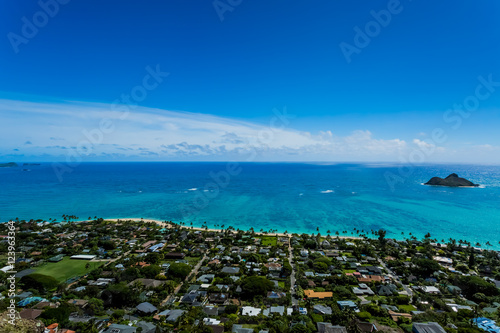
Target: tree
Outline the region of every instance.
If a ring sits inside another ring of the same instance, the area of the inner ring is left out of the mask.
[[[56,279],[50,276],[34,273],[36,274],[30,274],[23,277],[20,281],[24,286],[24,289],[35,289],[41,292],[52,289],[57,287],[59,283]]]
[[[41,313],[40,317],[47,320],[47,322],[56,322],[63,326],[65,326],[68,324],[69,320],[70,311],[69,307],[65,306],[62,306],[58,308],[49,308],[45,310]]]
[[[469,256],[469,262],[468,266],[472,269],[475,265],[475,259],[473,250],[471,248],[471,252]]]
[[[243,297],[244,295],[248,299],[258,295],[265,296],[268,292],[272,290],[275,284],[269,280],[265,277],[261,276],[250,276],[243,279],[241,285]]]
[[[386,234],[386,231],[382,229],[380,229],[379,231],[378,229],[377,235],[379,236],[378,239],[380,243],[381,246],[384,246],[386,242],[385,238]]]
[[[440,270],[441,268],[439,264],[435,261],[430,259],[418,259],[414,262],[417,266],[419,272],[424,275],[429,276],[435,272]]]
[[[313,264],[314,270],[318,272],[323,273],[327,272],[328,268],[328,265],[326,263],[319,261],[315,261]]]
[[[291,328],[290,333],[310,333],[310,331],[305,325],[301,324],[296,324]]]
[[[232,304],[225,306],[225,313],[228,314],[233,314],[238,312],[238,307],[239,306]]]
[[[141,273],[147,278],[153,279],[153,278],[161,272],[161,270],[160,266],[156,265],[149,265],[151,266],[147,266],[141,269]]]
[[[145,261],[152,264],[157,264],[159,263],[161,258],[160,259],[160,254],[155,252],[153,252],[146,255]]]
[[[95,315],[100,315],[104,314],[104,304],[103,300],[96,298],[91,298],[88,302],[86,309],[91,313],[92,313]]]
[[[172,277],[173,278],[177,278],[182,280],[186,278],[189,274],[191,272],[191,268],[189,265],[182,263],[172,263],[169,268],[168,273],[168,275]]]
[[[137,302],[138,295],[129,288],[125,282],[120,282],[120,283],[112,285],[105,289],[101,295],[102,300],[104,301],[104,305],[113,307],[117,307],[121,308],[128,305],[133,305]]]

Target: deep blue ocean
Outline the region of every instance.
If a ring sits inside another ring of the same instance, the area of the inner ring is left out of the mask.
[[[439,241],[453,238],[483,244],[489,240],[495,249],[500,249],[500,166],[432,165],[402,168],[396,165],[365,164],[245,163],[234,165],[226,163],[82,163],[64,174],[59,179],[51,163],[43,163],[38,166],[21,166],[14,168],[0,168],[0,222],[18,217],[22,219],[42,219],[55,218],[60,222],[62,214],[77,215],[81,220],[90,217],[117,218],[138,217],[166,220],[200,226],[206,221],[208,226],[223,225],[243,229],[253,228],[257,231],[275,229],[279,231],[315,233],[318,227],[321,233],[349,230],[349,235],[354,228],[366,230],[387,229],[387,237],[402,238],[410,233],[420,238],[428,232]],[[421,185],[434,176],[444,177],[453,172],[481,185],[481,188],[446,188]],[[393,184],[387,181],[387,175],[392,175]]]

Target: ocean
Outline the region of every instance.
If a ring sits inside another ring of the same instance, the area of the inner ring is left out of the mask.
[[[244,163],[124,162],[120,163],[83,163],[70,169],[59,178],[52,164],[30,165],[13,168],[0,168],[0,222],[15,219],[55,219],[62,221],[62,214],[75,215],[82,219],[95,216],[106,218],[143,218],[183,222],[187,225],[202,226],[205,222],[208,227],[220,226],[268,231],[272,229],[280,232],[315,233],[339,232],[343,235],[356,235],[355,229],[367,231],[385,229],[388,237],[402,239],[411,233],[420,239],[428,232],[439,241],[452,238],[481,244],[483,248],[500,249],[500,166],[452,165],[401,166],[385,164],[262,163]],[[481,188],[449,188],[421,185],[434,176],[444,177],[453,172],[476,183],[481,184]],[[489,241],[493,246],[484,245]]]

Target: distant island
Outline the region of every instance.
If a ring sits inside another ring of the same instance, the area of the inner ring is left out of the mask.
[[[434,177],[429,180],[425,185],[441,186],[452,187],[477,187],[480,185],[476,184],[475,184],[468,180],[460,177],[457,174],[453,173],[443,179],[443,178],[438,177]]]
[[[11,162],[7,163],[0,163],[0,167],[18,167],[18,164],[14,162]]]

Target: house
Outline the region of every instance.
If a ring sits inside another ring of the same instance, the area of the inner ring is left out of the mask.
[[[45,327],[45,333],[57,333],[59,330],[59,325],[58,323],[54,323]]]
[[[243,325],[235,324],[234,324],[232,328],[232,332],[235,333],[252,333],[254,332],[253,329],[249,328],[243,328]]]
[[[447,303],[446,305],[451,308],[454,312],[458,312],[458,310],[466,310],[471,311],[473,310],[471,306],[465,305],[460,305],[452,303]],[[495,312],[498,309],[494,308],[493,308]],[[485,311],[486,308],[483,308],[483,311]]]
[[[155,306],[148,302],[142,302],[144,303],[140,303],[136,308],[139,312],[141,312],[145,314],[151,314],[157,312],[158,310]]]
[[[429,322],[427,323],[413,323],[413,327],[412,332],[415,333],[446,333],[446,332],[438,323],[434,322]]]
[[[447,288],[448,291],[452,294],[456,295],[460,295],[462,291],[460,287],[452,285],[448,285]]]
[[[358,282],[363,283],[378,282],[382,282],[386,279],[383,276],[379,275],[361,275],[357,277],[358,281]]]
[[[398,311],[398,308],[396,306],[385,304],[381,304],[380,307],[388,311],[392,311],[394,312]]]
[[[261,313],[262,310],[259,308],[257,308],[249,306],[243,306],[241,312],[242,315],[247,316],[256,316]]]
[[[25,291],[21,293],[17,295],[16,294],[16,298],[22,299],[21,300],[32,296],[33,294],[34,293],[27,291]]]
[[[412,319],[412,315],[407,313],[400,313],[390,310],[388,312],[391,317],[391,319],[396,322],[397,322],[400,317],[406,318],[411,320]]]
[[[270,307],[269,309],[265,309],[263,312],[264,317],[265,316],[269,316],[271,314],[275,313],[281,315],[283,315],[285,311],[285,310],[284,306],[277,306],[275,307]]]
[[[325,240],[321,242],[321,247],[325,248],[329,248],[331,246],[330,242],[329,242],[326,240]]]
[[[145,288],[157,288],[164,284],[166,282],[161,280],[149,279],[139,278],[129,283],[129,286],[132,286],[138,283],[142,284]]]
[[[497,326],[495,321],[492,320],[487,318],[481,317],[474,319],[474,323],[480,328],[488,332],[500,333],[500,327]]]
[[[307,298],[314,299],[326,299],[334,297],[332,292],[316,292],[313,290],[307,289],[309,290],[304,290],[304,293]]]
[[[199,295],[198,293],[199,292],[194,290],[187,293],[182,297],[181,301],[182,303],[186,303],[191,304],[196,301]]]
[[[347,331],[345,327],[343,326],[332,325],[331,323],[321,322],[319,322],[317,323],[318,333],[347,333]]]
[[[72,299],[68,301],[68,304],[72,304],[82,309],[86,307],[88,303],[88,300],[80,299]]]
[[[74,255],[70,257],[70,259],[83,260],[91,260],[95,258],[97,256],[95,255]]]
[[[127,325],[111,324],[106,329],[101,332],[104,333],[136,333],[137,329],[136,327],[129,326]]]
[[[215,277],[215,275],[213,274],[206,274],[201,276],[196,280],[202,283],[204,283],[211,284]]]
[[[168,252],[170,253],[166,253],[164,256],[165,259],[184,259],[185,255],[184,253],[174,252]]]
[[[105,287],[109,284],[114,282],[116,280],[113,278],[99,278],[96,280],[88,280],[88,285],[91,286]]]
[[[438,256],[433,256],[433,259],[439,263],[440,264],[446,266],[451,266],[453,264],[453,260],[450,258]]]
[[[48,259],[49,262],[58,262],[62,260],[64,256],[64,254],[60,254],[56,256],[54,256]]]
[[[379,267],[371,266],[363,266],[357,268],[358,272],[362,273],[360,274],[373,275],[382,275],[382,271]]]
[[[148,322],[142,321],[140,321],[136,323],[137,327],[142,329],[141,332],[142,333],[155,333],[156,329],[156,326],[153,324]]]
[[[366,284],[362,283],[357,287],[353,287],[353,293],[356,295],[374,295],[374,293]]]
[[[380,296],[392,296],[393,294],[397,289],[398,288],[394,285],[392,284],[388,284],[386,285],[381,285],[377,286],[377,294]]]
[[[211,303],[222,304],[227,301],[228,297],[228,294],[222,293],[213,293],[208,296],[210,304]]]
[[[224,267],[221,271],[222,273],[231,274],[238,274],[240,269],[239,267]]]
[[[332,313],[332,308],[324,305],[318,304],[313,306],[313,312],[318,314],[325,315],[331,315]]]
[[[423,292],[430,294],[440,294],[440,292],[438,288],[433,286],[424,286],[420,287]]]
[[[263,265],[269,269],[269,271],[281,271],[282,267],[282,265],[278,263],[267,263]]]
[[[222,321],[212,318],[205,317],[207,318],[203,318],[203,323],[206,325],[219,325],[221,322]]]
[[[158,252],[163,248],[165,244],[164,243],[160,243],[155,245],[154,245],[148,248],[148,251],[151,252]]]
[[[43,311],[44,310],[34,309],[23,309],[23,310],[19,312],[20,317],[24,319],[31,319],[33,320],[37,318]]]
[[[165,320],[170,322],[174,322],[187,311],[183,310],[175,309],[177,310],[166,310],[154,316],[153,318],[157,320],[160,320],[160,317],[165,316]]]
[[[202,310],[206,315],[211,316],[218,316],[219,314],[219,308],[215,306],[204,306]]]
[[[375,324],[367,322],[358,322],[358,324],[357,324],[361,332],[365,332],[369,333],[374,332],[378,330]]]
[[[47,302],[47,299],[46,299],[39,297],[28,297],[22,300],[17,303],[19,307],[20,306],[23,307],[35,302]]]
[[[272,299],[278,299],[286,297],[286,293],[282,292],[276,292],[272,291],[267,293],[267,298]]]
[[[350,309],[356,312],[360,312],[359,311],[357,304],[352,301],[337,301],[337,303],[340,309],[342,310],[346,309]]]

